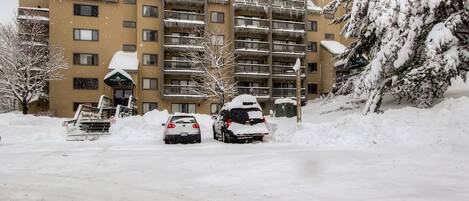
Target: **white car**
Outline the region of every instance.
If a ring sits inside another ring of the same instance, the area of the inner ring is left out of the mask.
[[[217,140],[221,140],[226,143],[233,142],[239,140],[258,140],[262,141],[265,135],[268,135],[269,133],[264,116],[262,115],[261,108],[256,99],[256,98],[250,95],[241,95],[233,99],[233,101],[224,105],[220,112],[215,118],[213,129],[213,137]]]
[[[187,143],[201,143],[201,132],[200,127],[196,119],[193,115],[181,114],[173,115],[168,118],[167,122],[162,125],[165,126],[163,141],[164,140],[165,144],[180,143],[178,142]]]

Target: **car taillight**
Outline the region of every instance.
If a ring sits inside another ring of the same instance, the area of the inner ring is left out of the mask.
[[[264,123],[266,123],[266,120],[264,116],[262,119],[263,124]]]
[[[167,126],[168,129],[175,128],[176,128],[176,125],[173,123],[169,123]]]
[[[192,128],[200,128],[199,124],[198,123],[194,123],[192,126]]]
[[[227,128],[229,128],[231,124],[231,119],[229,118],[227,118],[225,123],[226,123]]]

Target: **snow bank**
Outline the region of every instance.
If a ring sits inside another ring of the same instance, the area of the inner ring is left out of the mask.
[[[65,141],[65,137],[66,129],[62,127],[62,123],[65,119],[46,117],[38,117],[31,115],[24,115],[17,113],[6,113],[4,114],[0,114],[0,136],[2,137],[1,144],[25,143],[36,142],[63,141]]]

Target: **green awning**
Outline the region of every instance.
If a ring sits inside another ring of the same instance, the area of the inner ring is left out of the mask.
[[[122,86],[129,87],[135,84],[135,83],[132,79],[132,77],[128,73],[121,69],[115,69],[111,71],[104,77],[104,83],[112,87],[117,87]]]

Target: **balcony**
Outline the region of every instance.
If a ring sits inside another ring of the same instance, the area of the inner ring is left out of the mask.
[[[196,64],[189,60],[188,61],[180,60],[165,60],[164,63],[164,73],[167,74],[177,75],[186,74],[200,73],[203,71],[200,69],[200,65]]]
[[[269,65],[263,64],[251,64],[237,63],[235,69],[236,76],[241,77],[251,77],[256,78],[263,77],[265,78],[269,76]]]
[[[171,5],[171,4],[175,4],[191,6],[203,6],[205,2],[205,0],[165,0],[165,3]]]
[[[261,12],[268,13],[269,1],[270,0],[233,0],[233,5],[236,10],[252,11],[257,12]]]
[[[273,0],[272,3],[272,13],[275,14],[287,14],[291,15],[294,14],[299,15],[303,15],[305,12],[305,1],[303,0]]]
[[[18,10],[18,15],[17,19],[20,20],[36,20],[43,24],[49,24],[49,10],[48,8],[44,8],[26,7],[19,7]]]
[[[207,98],[207,96],[198,92],[199,91],[197,86],[189,85],[173,85],[167,84],[165,85],[164,86],[164,97],[169,98],[189,99],[200,99]]]
[[[269,29],[270,23],[268,19],[255,18],[240,16],[236,17],[235,18],[235,31],[239,32],[256,33],[268,33]]]
[[[293,69],[293,65],[295,64],[290,65],[292,66],[280,65],[273,65],[273,67],[272,76],[284,79],[285,78],[296,79],[296,73]],[[306,77],[305,73],[305,69],[304,66],[301,66],[300,71],[301,69],[301,77],[304,78]]]
[[[235,52],[239,54],[254,55],[269,55],[270,49],[269,45],[270,46],[269,42],[258,41],[242,40],[235,40]]]
[[[273,88],[272,91],[272,97],[278,98],[283,97],[296,97],[296,88]],[[302,99],[306,97],[306,91],[304,87],[303,89],[302,87],[301,92]]]
[[[244,94],[248,94],[256,97],[257,98],[266,99],[270,97],[269,93],[270,89],[269,87],[237,87],[238,93],[239,95]]]
[[[305,53],[305,46],[304,44],[284,43],[275,43],[274,41],[273,46],[273,52],[274,56],[289,57],[304,57]]]
[[[200,37],[180,36],[167,35],[165,36],[164,37],[164,46],[166,50],[182,50],[190,48],[200,49],[203,47],[199,45],[202,38]]]
[[[278,20],[273,20],[272,23],[272,32],[278,35],[289,36],[293,36],[297,37],[304,36],[305,30],[305,23],[303,22],[288,21]]]
[[[166,27],[173,27],[188,28],[192,28],[201,27],[205,26],[205,17],[203,13],[190,12],[184,11],[175,11],[165,10],[165,17],[164,22]]]

